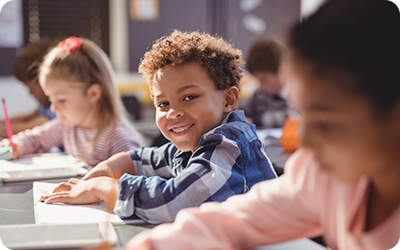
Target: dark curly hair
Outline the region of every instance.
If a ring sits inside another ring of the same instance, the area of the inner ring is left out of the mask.
[[[239,83],[243,75],[242,66],[244,62],[241,57],[242,53],[239,49],[233,48],[231,44],[218,37],[212,36],[209,34],[196,31],[192,32],[182,32],[178,30],[174,30],[169,36],[163,37],[155,41],[150,51],[146,52],[139,66],[139,73],[143,74],[147,82],[151,85],[153,77],[157,70],[168,65],[179,65],[190,62],[199,62],[202,67],[205,68],[209,75],[213,80],[218,90],[226,89],[232,86],[239,87]]]
[[[42,38],[42,39],[31,43],[26,46],[18,57],[13,67],[13,73],[16,78],[21,81],[25,83],[31,81],[38,81],[38,73],[39,67],[43,60],[47,52],[55,45],[51,39],[47,38]]]

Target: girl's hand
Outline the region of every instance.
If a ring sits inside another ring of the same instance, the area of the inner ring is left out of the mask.
[[[21,153],[20,147],[16,144],[14,143],[13,142],[14,146],[12,154],[14,159],[18,158],[18,157]],[[12,146],[10,140],[6,138],[1,141],[0,142],[0,147],[10,147]]]

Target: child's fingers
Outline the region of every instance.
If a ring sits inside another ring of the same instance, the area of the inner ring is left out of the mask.
[[[54,194],[57,193],[67,191],[71,191],[71,190],[73,186],[73,184],[62,182],[64,183],[60,183],[56,188],[55,187],[52,193]]]
[[[11,146],[9,139],[4,139],[0,141],[0,146],[2,147],[6,147]]]
[[[72,200],[72,199],[69,195],[69,193],[64,192],[55,194],[45,197],[44,202],[44,203],[48,204],[57,203],[71,204]]]
[[[19,158],[17,157],[21,154],[20,147],[19,149],[18,145],[14,144],[14,148],[12,152],[13,157],[14,159]]]
[[[20,149],[18,145],[14,143],[14,147],[12,152],[13,158],[17,158],[20,154]],[[8,139],[2,139],[4,140],[0,141],[0,147],[10,147],[12,146],[10,140]]]
[[[13,152],[12,150],[12,155],[14,159],[18,158],[18,156],[19,156],[21,152],[20,153],[20,149],[14,142]],[[10,147],[12,146],[10,140],[8,139],[2,139],[4,140],[0,141],[0,147]]]
[[[67,183],[70,184],[76,185],[80,180],[76,178],[70,178]]]

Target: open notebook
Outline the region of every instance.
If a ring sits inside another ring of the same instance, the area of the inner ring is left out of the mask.
[[[51,153],[49,154],[31,155],[23,156],[17,159],[9,161],[5,160],[0,160],[0,181],[7,182],[23,181],[34,180],[49,179],[70,177],[81,176],[87,173],[88,171],[83,162],[76,162],[75,158],[68,155],[57,153]]]

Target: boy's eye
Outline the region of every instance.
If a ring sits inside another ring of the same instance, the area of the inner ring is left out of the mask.
[[[160,104],[159,102],[157,106],[161,108],[167,107],[169,104],[169,102],[160,102]]]
[[[191,95],[187,96],[184,98],[184,101],[187,101],[192,100],[197,98],[197,96]]]

